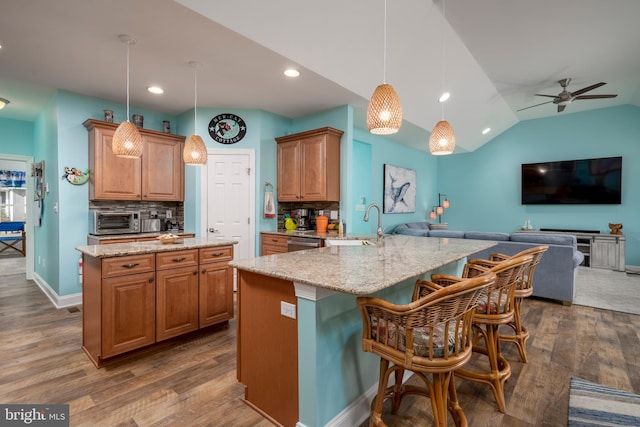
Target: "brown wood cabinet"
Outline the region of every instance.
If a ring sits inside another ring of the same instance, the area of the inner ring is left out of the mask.
[[[199,303],[199,326],[203,327],[227,321],[233,318],[234,314],[233,287],[233,269],[228,266],[228,262],[233,259],[233,246],[217,247],[199,249],[200,272]]]
[[[199,329],[198,328],[198,301],[199,297],[198,272],[198,249],[160,253],[156,253],[156,342]]]
[[[278,145],[278,201],[340,201],[340,139],[343,132],[329,127],[318,129],[276,138]]]
[[[143,153],[140,159],[119,158],[114,155],[111,148],[112,139],[118,124],[89,119],[83,122],[89,133],[89,163],[90,177],[89,196],[90,200],[134,200],[157,201],[184,201],[184,163],[182,157],[182,151],[185,138],[179,135],[165,133],[144,129],[139,129],[143,139]]]
[[[284,253],[288,252],[288,242],[287,244],[288,237],[280,234],[261,233],[262,238],[261,251],[262,256],[274,254]]]
[[[83,349],[97,367],[101,366],[105,359],[207,326],[224,323],[234,317],[233,281],[233,269],[228,266],[228,262],[233,259],[233,246],[215,246],[211,247],[106,258],[99,258],[83,255]]]

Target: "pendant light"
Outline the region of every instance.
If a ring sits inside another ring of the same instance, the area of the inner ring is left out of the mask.
[[[6,105],[10,103],[10,101],[4,98],[0,98],[0,110],[4,108]]]
[[[453,130],[449,123],[444,118],[444,103],[448,98],[450,94],[444,92],[445,85],[444,80],[445,46],[445,0],[443,0],[442,25],[442,94],[439,100],[441,104],[442,118],[433,129],[429,138],[429,150],[432,155],[448,155],[453,153],[455,148],[455,135]]]
[[[136,126],[129,121],[129,55],[130,45],[135,44],[136,40],[131,35],[120,35],[118,39],[127,44],[127,112],[127,120],[121,123],[117,128],[112,139],[112,149],[115,156],[127,158],[139,158],[142,154],[142,138]]]
[[[201,64],[192,60],[189,65],[194,68],[194,132],[186,141],[183,151],[183,155],[184,163],[188,165],[202,165],[206,164],[208,155],[206,146],[201,137],[196,134],[197,108],[197,69]]]
[[[402,107],[398,96],[392,86],[386,83],[386,48],[387,4],[385,0],[384,5],[384,34],[383,57],[383,83],[376,88],[369,102],[367,113],[367,123],[369,131],[373,134],[386,135],[397,133],[402,125]]]

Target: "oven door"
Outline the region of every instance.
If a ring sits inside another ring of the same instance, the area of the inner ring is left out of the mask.
[[[313,249],[321,247],[321,239],[316,238],[296,237],[289,237],[287,242],[288,244],[288,252],[298,251],[303,250],[309,249]]]

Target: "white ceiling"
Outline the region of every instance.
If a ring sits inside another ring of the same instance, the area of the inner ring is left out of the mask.
[[[384,0],[325,0],[321,2],[233,0],[109,0],[0,0],[0,96],[12,102],[0,112],[0,117],[33,121],[56,88],[122,103],[126,102],[126,48],[117,35],[130,34],[138,40],[131,50],[131,105],[177,115],[194,108],[194,71],[187,63],[198,60],[198,107],[261,109],[292,118],[347,104],[356,106],[356,123],[364,128],[368,97],[384,79]],[[403,105],[405,123],[395,139],[425,151],[428,132],[444,115],[456,131],[457,152],[472,151],[519,121],[624,104],[640,105],[640,0],[446,0],[443,26],[441,0],[387,0],[386,82],[394,86]],[[607,84],[587,94],[618,94],[618,98],[574,101],[560,114],[552,103],[518,112],[522,108],[550,100],[533,94],[557,95],[561,89],[556,80],[571,77],[570,92],[603,81]],[[296,80],[285,78],[281,73],[286,66],[297,66],[303,74]],[[444,85],[453,95],[443,108],[436,100]],[[146,92],[147,85],[160,84],[166,92],[159,96]],[[494,129],[487,136],[479,133],[486,127]]]

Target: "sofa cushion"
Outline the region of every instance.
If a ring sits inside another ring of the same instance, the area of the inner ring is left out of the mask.
[[[430,223],[428,222],[417,222],[413,223],[409,223],[405,224],[408,228],[412,229],[416,229],[427,230],[430,228]]]
[[[488,232],[470,231],[465,233],[465,238],[468,239],[484,240],[501,241],[508,241],[510,237],[508,233],[496,232]]]
[[[574,235],[566,234],[540,233],[530,232],[517,232],[511,234],[510,239],[511,241],[533,243],[547,244],[566,245],[576,247],[576,238]]]
[[[463,231],[445,230],[430,230],[428,234],[429,237],[452,238],[459,238],[461,239],[465,237],[465,232]]]
[[[429,230],[427,229],[407,228],[403,227],[401,228],[397,228],[394,230],[394,234],[409,235],[411,236],[428,237]]]

